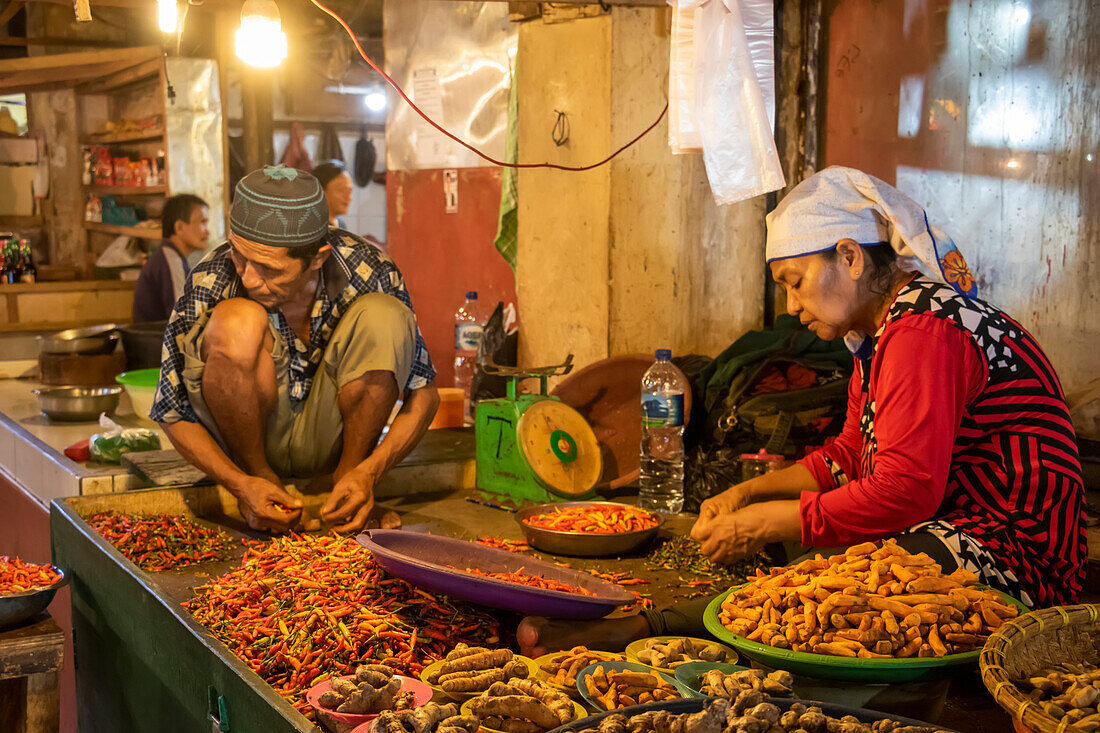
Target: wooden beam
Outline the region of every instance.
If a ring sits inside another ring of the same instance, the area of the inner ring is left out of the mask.
[[[5,36],[0,36],[0,46],[13,46],[17,47],[32,46],[59,47],[57,46],[96,48],[123,48],[129,45],[125,42],[91,39],[65,38],[50,37],[28,38]]]
[[[1,13],[0,11],[0,28],[5,27],[8,23],[19,11],[23,6],[22,0],[10,0]]]
[[[117,62],[113,64],[103,64],[69,68],[65,67],[28,70],[0,75],[0,88],[7,89],[30,89],[45,85],[52,86],[56,85],[71,86],[80,82],[85,79],[90,79],[105,73],[110,74],[126,66],[129,62]]]
[[[273,128],[273,76],[267,69],[243,68],[240,77],[243,119],[245,134],[245,171],[251,171],[274,163]]]
[[[154,58],[136,65],[131,65],[120,70],[103,76],[80,87],[79,91],[86,94],[91,93],[100,93],[119,88],[143,79],[156,75],[159,71],[163,62],[161,58]]]
[[[53,54],[15,59],[0,60],[0,74],[47,69],[67,68],[124,61],[130,66],[150,59],[160,57],[162,53],[158,46],[142,46],[129,48],[59,54]]]

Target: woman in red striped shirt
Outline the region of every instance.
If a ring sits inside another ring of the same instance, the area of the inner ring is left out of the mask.
[[[760,549],[767,541],[791,540],[819,548],[840,547],[899,534],[926,550],[946,568],[965,567],[985,582],[1035,606],[1076,601],[1081,591],[1086,556],[1083,486],[1075,437],[1060,383],[1046,356],[1028,332],[1006,314],[977,298],[975,281],[952,240],[928,225],[924,210],[898,190],[860,171],[833,166],[802,182],[769,214],[767,257],[774,279],[786,288],[788,309],[823,340],[844,336],[858,358],[850,386],[847,423],[837,440],[791,467],[736,486],[704,503],[693,533],[713,559],[731,561]]]

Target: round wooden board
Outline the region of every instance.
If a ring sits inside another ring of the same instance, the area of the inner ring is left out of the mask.
[[[591,428],[578,411],[556,400],[544,400],[532,404],[521,417],[517,426],[517,437],[525,458],[540,482],[551,491],[561,496],[572,497],[582,496],[590,492],[602,474],[603,468],[599,445]],[[557,430],[567,433],[575,442],[576,460],[566,462],[556,454],[551,443],[552,437]]]

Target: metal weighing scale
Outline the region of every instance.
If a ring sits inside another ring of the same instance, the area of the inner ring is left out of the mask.
[[[517,500],[552,501],[556,498],[575,499],[590,495],[603,471],[601,452],[595,434],[582,415],[547,392],[548,377],[568,374],[572,369],[572,354],[564,362],[555,366],[532,368],[505,367],[490,363],[484,366],[485,373],[508,378],[507,397],[479,401],[475,413],[477,484],[479,488]],[[539,394],[517,395],[517,383],[530,378],[540,379]]]

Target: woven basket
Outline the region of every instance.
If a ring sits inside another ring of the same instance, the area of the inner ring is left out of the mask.
[[[1030,612],[1002,626],[989,637],[980,655],[979,662],[983,682],[999,704],[1012,716],[1037,733],[1070,733],[1079,729],[1047,714],[1014,684],[1014,680],[1031,676],[1044,669],[1066,662],[1081,662],[1100,663],[1100,606],[1089,604],[1056,607]]]

